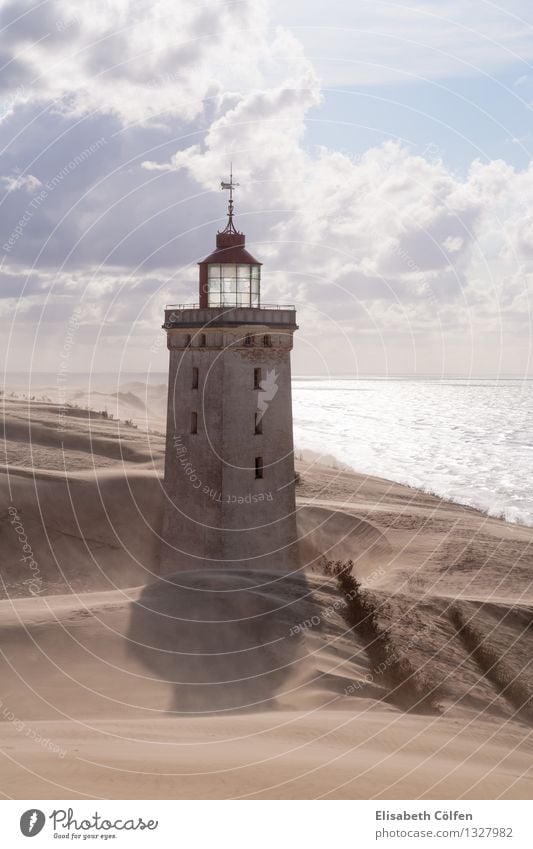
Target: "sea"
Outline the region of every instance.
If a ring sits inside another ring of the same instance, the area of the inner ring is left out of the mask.
[[[293,413],[296,450],[311,450],[326,460],[358,471],[415,487],[455,502],[481,509],[490,515],[533,526],[533,379],[509,378],[485,379],[476,378],[366,377],[295,377],[293,381]],[[68,373],[70,387],[92,386],[108,392],[124,389],[138,393],[144,401],[143,386],[147,381],[162,388],[162,401],[157,413],[164,428],[166,372],[141,373]],[[33,373],[30,381],[27,374],[18,372],[5,375],[5,384],[28,390],[29,381],[34,391],[57,384],[57,374]]]
[[[463,379],[409,378],[329,379],[299,378],[293,381],[295,446],[335,458],[340,465],[350,466],[356,471],[412,486],[464,505],[469,505],[506,520],[533,526],[533,380],[515,379]]]

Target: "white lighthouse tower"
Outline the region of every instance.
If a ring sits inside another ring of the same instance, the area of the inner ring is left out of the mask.
[[[295,477],[294,468],[290,356],[296,324],[295,307],[261,303],[261,264],[245,249],[245,235],[234,227],[233,177],[220,185],[229,191],[227,226],[216,235],[216,250],[199,264],[199,304],[167,306],[164,325],[170,354],[165,472],[165,506],[161,568],[163,573],[206,566],[233,566],[288,569],[296,566]]]

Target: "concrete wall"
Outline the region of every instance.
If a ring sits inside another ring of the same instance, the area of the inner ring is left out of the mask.
[[[167,330],[170,359],[165,482],[166,500],[161,565],[163,572],[216,564],[288,568],[296,566],[296,534],[290,357],[293,331],[255,324],[236,327],[196,328],[181,327]],[[255,415],[260,398],[264,401],[261,420],[262,434],[255,434]],[[254,389],[254,371],[261,367],[264,391]],[[263,457],[263,479],[255,479],[255,457]],[[192,411],[198,414],[198,433],[190,433]],[[191,388],[194,367],[200,372],[198,389]],[[264,335],[269,337],[272,347],[264,347]],[[252,345],[244,345],[246,335],[252,339]]]

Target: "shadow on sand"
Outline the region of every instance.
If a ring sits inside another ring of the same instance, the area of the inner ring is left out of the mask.
[[[205,569],[174,574],[147,586],[132,607],[128,636],[132,642],[130,650],[154,678],[168,682],[173,688],[173,699],[167,710],[173,713],[202,715],[230,711],[256,711],[272,709],[281,694],[295,685],[298,666],[303,659],[304,651],[302,640],[294,631],[296,625],[317,614],[317,610],[303,573],[287,574],[237,569]]]

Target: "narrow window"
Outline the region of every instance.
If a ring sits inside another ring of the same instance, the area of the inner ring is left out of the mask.
[[[251,336],[248,335],[244,337],[244,345],[247,346],[252,346],[253,344],[253,340]]]
[[[197,412],[193,411],[192,413],[191,411],[191,416],[190,433],[193,434],[197,434],[198,419]]]
[[[271,336],[267,334],[263,336],[263,346],[266,347],[272,347],[272,341]]]
[[[186,334],[184,338],[184,347],[189,347],[189,346],[191,342],[191,338],[190,334]]]
[[[192,372],[192,389],[198,389],[199,383],[199,371],[197,367],[193,367]]]
[[[263,458],[261,457],[256,457],[255,460],[255,478],[258,479],[262,479],[263,477]]]
[[[262,434],[262,417],[260,412],[256,410],[255,415],[255,434]]]
[[[256,390],[260,390],[261,386],[262,376],[262,370],[259,366],[259,368],[254,368],[254,389]]]
[[[199,347],[206,347],[206,334],[203,333],[199,335],[199,341],[198,343]]]

